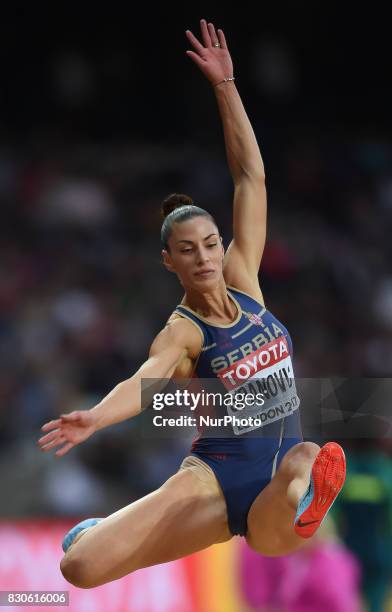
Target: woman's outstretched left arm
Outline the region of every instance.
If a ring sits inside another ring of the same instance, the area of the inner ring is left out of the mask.
[[[232,277],[246,271],[251,285],[256,280],[264,247],[266,234],[266,196],[264,167],[259,147],[253,130],[234,82],[232,61],[227,46],[223,30],[215,31],[214,25],[201,19],[201,33],[204,45],[203,46],[190,31],[185,32],[195,50],[187,53],[213,85],[223,126],[228,164],[234,185],[234,201],[233,240],[227,252],[225,264],[225,275],[228,283],[238,285]]]

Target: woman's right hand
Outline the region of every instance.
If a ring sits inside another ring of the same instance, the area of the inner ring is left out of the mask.
[[[57,447],[61,447],[54,454],[59,457],[64,455],[71,449],[91,436],[96,430],[96,416],[89,410],[82,410],[60,415],[59,419],[52,420],[44,424],[40,429],[44,432],[50,432],[38,439],[38,444],[41,450],[45,452],[53,449]]]

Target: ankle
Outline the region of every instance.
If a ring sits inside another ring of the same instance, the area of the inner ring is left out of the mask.
[[[306,477],[296,478],[292,480],[288,486],[286,495],[289,505],[295,510],[297,510],[300,501],[309,486],[309,476]]]

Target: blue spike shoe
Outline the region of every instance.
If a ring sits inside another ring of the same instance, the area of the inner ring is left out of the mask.
[[[68,531],[63,540],[62,545],[63,550],[65,553],[74,541],[75,537],[83,530],[93,526],[102,520],[102,518],[90,518],[82,521],[77,524]]]

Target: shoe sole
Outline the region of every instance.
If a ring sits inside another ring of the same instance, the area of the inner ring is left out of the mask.
[[[305,494],[300,502],[294,526],[295,531],[301,538],[308,538],[312,537],[321,524],[342,488],[345,480],[346,470],[346,463],[344,451],[340,445],[334,442],[329,442],[321,448],[314,462],[311,473],[311,483],[308,490]]]

